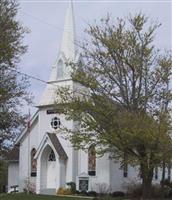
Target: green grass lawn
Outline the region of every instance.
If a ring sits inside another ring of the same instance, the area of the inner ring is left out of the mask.
[[[46,195],[39,195],[23,194],[0,194],[0,200],[86,200],[86,198],[65,197],[61,197]]]

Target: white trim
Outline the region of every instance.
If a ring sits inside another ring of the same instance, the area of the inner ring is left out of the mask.
[[[48,136],[46,132],[45,135],[44,135],[42,140],[41,140],[40,144],[37,149],[37,151],[34,158],[37,159],[39,155],[43,148],[43,147],[47,146],[45,145],[48,139]]]
[[[44,148],[48,145],[52,148],[58,160],[59,158],[59,156],[54,146],[51,141],[51,140],[46,132],[38,148],[34,158],[37,159],[42,152]]]

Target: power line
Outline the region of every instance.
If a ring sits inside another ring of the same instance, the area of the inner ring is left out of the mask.
[[[65,30],[70,33],[70,30],[69,29],[65,29],[50,23],[40,18],[30,14],[30,13],[23,11],[20,12],[27,16],[32,17],[32,18],[40,23],[50,26],[56,29],[56,30],[63,31]],[[79,44],[77,43],[76,42],[78,42],[79,42],[79,41],[75,39],[75,41],[74,40],[75,44]],[[78,37],[82,39],[81,37],[77,36]]]
[[[54,25],[47,22],[46,21],[35,16],[30,14],[30,13],[22,11],[20,12],[27,16],[32,17],[32,18],[40,23],[42,23],[46,25],[50,26],[56,29],[57,30],[64,31],[65,29]],[[14,69],[9,69],[13,71],[14,71],[19,74],[22,75],[26,76],[27,77],[43,83],[46,84],[50,84],[54,85],[53,83],[47,82],[46,81],[36,77],[32,75],[27,74],[23,72],[18,71]],[[71,42],[74,42],[78,47],[80,42],[75,39],[73,39],[75,40]],[[68,28],[66,31],[70,32],[70,31]]]
[[[39,22],[47,25],[59,30],[62,31],[63,29],[54,25],[47,22],[42,19],[38,18],[39,17],[34,16],[27,12],[22,11],[20,12],[27,16],[32,17],[34,19]]]
[[[15,72],[19,74],[27,77],[32,79],[36,80],[45,84],[50,84],[44,80],[41,79],[33,76],[31,75],[25,74],[27,73],[21,72],[19,71],[14,69],[8,68],[10,70]]]
[[[42,19],[30,14],[30,13],[22,11],[20,12],[23,13],[25,15],[32,17],[32,18],[40,23],[50,26],[56,29],[57,30],[61,31],[61,32],[65,30],[66,31],[70,33],[70,29],[65,29],[54,25],[49,23]],[[81,47],[82,49],[82,46],[79,40],[76,40],[75,37],[73,42],[70,38],[70,42],[71,40],[76,46],[80,48]],[[82,42],[83,38],[81,38],[81,37],[77,35],[77,38],[80,38]],[[75,33],[76,35],[76,32]]]
[[[42,79],[36,77],[32,75],[27,74],[23,72],[21,72],[17,70],[9,68],[8,69],[8,70],[13,71],[19,74],[29,78],[40,82],[46,84],[53,85],[54,87],[54,83],[52,82],[48,82]]]

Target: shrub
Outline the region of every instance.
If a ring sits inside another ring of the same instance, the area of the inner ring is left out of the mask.
[[[129,183],[126,185],[125,186],[127,193],[127,195],[131,197],[138,198],[142,196],[142,185],[134,182],[130,182],[132,183]]]
[[[71,189],[62,187],[60,187],[57,191],[57,195],[71,195],[72,194]]]
[[[77,190],[75,190],[77,191],[74,193],[79,195],[81,192]]]
[[[80,194],[84,196],[88,196],[88,192],[86,191],[81,191]]]
[[[125,193],[121,191],[116,191],[112,193],[111,196],[114,197],[124,197],[125,195]]]
[[[164,186],[164,188],[161,188],[163,187],[159,184],[156,184],[152,185],[151,190],[151,197],[155,199],[158,198],[158,199],[163,198],[172,198],[172,192],[171,183],[166,180]],[[133,182],[130,183],[126,185],[125,186],[125,187],[127,191],[127,195],[130,197],[138,198],[142,196],[142,186],[141,184],[137,184]]]
[[[161,198],[159,197],[164,198],[171,198],[172,196],[172,189],[168,186],[163,187],[165,188],[160,187],[162,186],[157,184],[155,185],[153,185],[152,188],[151,196],[154,198]]]
[[[170,180],[166,179],[165,181],[164,179],[164,186],[167,186],[171,188],[172,190],[172,182]],[[162,186],[162,182],[161,180],[161,184]]]
[[[171,189],[165,197],[168,198],[172,198],[172,191]]]
[[[94,191],[89,191],[88,194],[88,196],[93,196],[94,197],[98,196],[98,193]]]
[[[37,193],[36,192],[36,188],[35,184],[30,181],[29,179],[25,179],[24,181],[25,185],[25,189],[24,187],[23,192],[33,194]]]
[[[113,200],[113,198],[109,196],[105,196],[101,197],[96,197],[92,200]]]
[[[69,182],[65,184],[70,187],[71,192],[74,194],[76,193],[76,186],[75,182]]]
[[[154,185],[152,185],[151,191],[151,195],[153,198],[157,198],[162,196],[162,189],[160,185],[158,184]]]

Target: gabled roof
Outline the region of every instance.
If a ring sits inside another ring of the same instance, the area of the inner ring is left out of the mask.
[[[36,153],[35,158],[39,158],[38,157],[40,154],[42,149],[43,149],[47,146],[48,142],[47,143],[48,137],[50,141],[59,157],[59,159],[63,160],[67,160],[68,158],[68,157],[58,138],[56,135],[57,134],[51,133],[46,133],[43,138],[38,148]]]
[[[58,154],[60,158],[60,159],[65,160],[68,158],[68,157],[60,142],[57,137],[56,134],[52,133],[47,133],[47,134],[49,137],[53,145],[56,150],[56,151]]]

